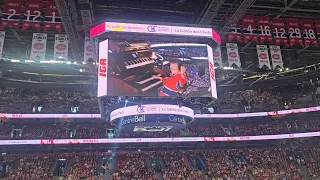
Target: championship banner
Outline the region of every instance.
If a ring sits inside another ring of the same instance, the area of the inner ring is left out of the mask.
[[[303,34],[304,39],[304,43],[306,47],[310,46],[311,43],[317,47],[318,47],[318,45],[316,35],[314,28],[313,20],[309,19],[301,19],[301,23]]]
[[[86,62],[95,62],[94,58],[95,52],[93,50],[93,43],[91,38],[87,37],[85,37],[84,50],[84,57],[83,61]]]
[[[33,36],[32,45],[30,59],[33,60],[38,60],[36,61],[44,60],[45,58],[46,48],[47,38],[47,34],[45,33],[33,33]]]
[[[281,51],[280,46],[269,45],[270,52],[272,63],[273,70],[274,69],[279,69],[277,68],[283,69],[284,67],[283,68],[283,63]]]
[[[43,0],[26,0],[25,10],[24,15],[24,19],[22,27],[22,32],[30,27],[34,27],[39,33],[40,29],[41,12],[43,8]]]
[[[239,21],[236,25],[236,27],[232,28],[231,32],[228,33],[228,42],[230,42],[235,39],[240,43],[242,43],[242,39],[241,28],[240,22]]]
[[[271,69],[271,65],[270,64],[268,50],[267,45],[256,45],[257,49],[258,58],[259,62],[259,68],[261,69],[266,68]]]
[[[58,7],[56,5],[54,0],[47,0],[45,16],[44,29],[45,32],[52,28],[54,28],[57,32],[61,32],[62,28],[62,25],[60,16],[58,11]]]
[[[258,43],[257,32],[255,20],[255,16],[253,15],[245,14],[242,19],[242,23],[243,31],[244,35],[245,43],[247,43],[251,40],[256,41],[254,42]]]
[[[67,35],[63,34],[57,34],[55,35],[54,52],[54,60],[67,60],[68,58],[68,39]]]
[[[218,65],[216,66],[223,67],[221,52],[221,48],[220,47],[216,48],[213,52],[213,58],[215,66]]]
[[[2,59],[3,48],[5,37],[5,32],[4,31],[0,31],[0,59]]]
[[[4,8],[2,14],[2,20],[1,25],[2,29],[3,29],[9,25],[10,25],[16,30],[20,29],[19,28],[19,25],[21,9],[21,0],[4,0]]]
[[[241,66],[240,57],[238,52],[238,48],[237,44],[233,43],[226,43],[227,50],[227,54],[229,67],[232,67],[237,66],[235,67],[240,68]]]
[[[289,46],[289,42],[287,37],[286,28],[285,22],[284,19],[283,19],[276,18],[272,20],[273,34],[273,36],[275,40],[275,44],[277,45],[282,44],[288,47]]]
[[[265,41],[271,43],[273,43],[272,34],[271,35],[270,21],[270,17],[266,16],[259,16],[257,17],[258,21],[259,31],[258,30],[259,34],[259,43],[261,44],[265,42]]]
[[[296,18],[286,18],[288,29],[290,44],[292,46],[293,46],[297,43],[302,46],[304,46],[303,44],[301,31],[299,23],[299,20]]]

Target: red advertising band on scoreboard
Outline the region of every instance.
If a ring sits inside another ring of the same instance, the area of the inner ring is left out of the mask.
[[[62,30],[62,25],[61,20],[58,9],[57,5],[56,5],[54,0],[47,0],[45,16],[44,29],[45,32],[52,28],[56,30],[57,32],[61,32]]]
[[[2,16],[1,29],[7,28],[5,27],[10,26],[16,30],[20,29],[19,28],[20,15],[21,11],[21,7],[22,3],[21,0],[4,0],[4,8],[2,14],[3,18]]]
[[[27,0],[26,3],[24,15],[25,19],[23,22],[22,29],[22,32],[30,27],[34,27],[39,33],[40,29],[40,24],[41,12],[43,8],[43,0]]]

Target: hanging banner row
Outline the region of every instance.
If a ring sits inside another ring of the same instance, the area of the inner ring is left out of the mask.
[[[43,31],[45,32],[51,29],[57,30],[56,31],[61,33],[62,27],[61,19],[58,11],[58,7],[56,5],[54,0],[46,0],[46,7],[44,12],[43,10],[44,0],[26,0],[24,5],[23,0],[4,0],[4,8],[2,12],[1,30],[9,26],[10,26],[16,30],[19,30],[20,14],[24,13],[24,18],[22,21],[22,31],[23,31],[31,27],[35,28],[39,33],[40,29],[40,25],[41,21],[44,21],[44,27]],[[23,5],[25,7],[23,12],[21,10]],[[42,13],[44,13],[44,19],[42,14]]]
[[[269,49],[267,45],[256,45],[257,49],[257,54],[259,62],[259,67],[265,69],[279,69],[283,69],[283,63],[281,51],[280,46],[269,45]],[[241,68],[241,63],[238,49],[238,45],[235,43],[226,43],[227,55],[228,63],[229,67],[237,68]],[[216,49],[215,49],[213,53],[215,65],[220,66],[218,67],[223,67],[222,57],[221,53],[221,49],[220,47]],[[271,57],[272,68],[271,67],[270,61],[270,57]],[[269,55],[269,50],[270,52],[270,56]]]
[[[47,34],[45,33],[33,33],[32,45],[31,47],[30,60],[39,61],[45,60],[46,52],[47,38]],[[68,60],[68,39],[67,35],[63,34],[55,34],[54,51],[53,59],[51,60]],[[89,62],[94,63],[97,58],[96,56],[98,51],[94,51],[94,49],[98,49],[98,40],[96,39],[91,39],[86,37],[85,39],[84,50],[84,62]],[[0,31],[0,60],[2,57],[3,46],[5,38],[5,33],[4,31]]]
[[[275,18],[271,20],[269,16],[257,16],[246,14],[242,17],[242,21],[238,22],[228,35],[228,42],[234,41],[238,41],[239,43],[243,43],[243,37],[245,44],[252,41],[258,44],[269,43],[277,45],[292,46],[299,45],[297,46],[307,47],[311,45],[319,47],[320,39],[320,20],[305,19],[289,18]]]
[[[30,56],[30,60],[34,60],[38,61],[45,60],[46,48],[47,38],[47,34],[45,33],[34,33],[33,36],[31,52]],[[68,39],[67,35],[63,34],[56,34],[55,36],[54,51],[53,60],[67,60],[68,58]],[[94,63],[96,59],[95,55],[96,56],[97,52],[94,51],[94,49],[99,49],[94,47],[94,46],[98,47],[98,40],[96,39],[85,38],[84,49],[84,62]]]

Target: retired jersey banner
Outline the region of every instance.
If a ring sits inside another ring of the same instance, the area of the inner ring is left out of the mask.
[[[46,48],[47,38],[47,34],[45,33],[33,33],[33,36],[32,45],[30,59],[33,60],[40,61],[45,59]]]
[[[213,57],[215,68],[216,66],[223,67],[221,52],[221,48],[219,47],[214,50],[213,51]]]
[[[24,19],[22,27],[22,32],[30,27],[34,27],[39,33],[40,29],[41,12],[43,8],[43,0],[26,0],[25,10],[24,15]]]
[[[58,7],[56,5],[54,0],[47,0],[45,16],[44,29],[45,32],[52,28],[53,30],[54,28],[57,32],[61,32],[62,28],[62,25],[60,16],[58,11]]]
[[[317,36],[320,44],[320,20],[316,20],[315,22],[317,34]]]
[[[228,34],[228,42],[230,42],[235,39],[237,41],[240,43],[242,43],[242,39],[241,28],[240,22],[239,21],[233,29],[232,27],[232,29]]]
[[[55,35],[54,52],[54,60],[67,60],[68,58],[68,39],[67,35],[63,34],[57,34]]]
[[[240,58],[238,50],[238,48],[237,44],[233,43],[226,43],[227,50],[227,54],[229,67],[233,67],[240,68],[241,66]]]
[[[259,39],[259,43],[261,44],[265,42],[267,42],[272,43],[273,41],[271,32],[270,23],[270,18],[267,16],[258,16],[257,19],[258,19]]]
[[[253,15],[245,14],[242,19],[242,23],[243,31],[244,35],[245,43],[247,43],[251,40],[255,41],[257,43],[258,41],[257,36],[257,32],[255,20],[255,16]]]
[[[9,25],[11,25],[14,29],[18,30],[19,29],[19,25],[21,9],[21,0],[4,0],[4,8],[2,14],[2,20],[1,25],[2,29],[3,29]]]
[[[90,37],[85,37],[84,50],[84,62],[95,62],[94,57],[95,52],[94,52],[92,39],[88,38]]]
[[[264,69],[271,69],[271,67],[269,59],[268,49],[267,45],[256,45],[257,49],[257,53],[259,62],[259,68]]]
[[[272,20],[273,34],[273,36],[275,40],[275,44],[277,45],[282,44],[286,46],[289,46],[289,43],[286,30],[286,25],[284,19],[282,19],[276,18]]]
[[[286,18],[288,29],[290,44],[292,46],[296,45],[294,44],[300,44],[298,45],[304,46],[303,43],[302,39],[302,35],[299,23],[299,20],[296,18]]]
[[[3,48],[5,37],[5,32],[4,31],[0,31],[0,59],[2,59]]]
[[[310,44],[312,44],[316,46],[317,48],[318,46],[318,44],[315,31],[314,29],[314,25],[313,23],[314,21],[310,19],[301,19],[301,23],[304,40],[304,43],[306,47],[310,46]]]
[[[272,64],[273,69],[280,69],[278,68],[282,69],[284,68],[283,63],[281,51],[280,46],[278,46],[270,45],[269,48],[270,48],[270,52],[272,63]]]

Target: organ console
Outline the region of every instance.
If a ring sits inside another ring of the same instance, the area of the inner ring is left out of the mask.
[[[181,44],[180,46],[168,45],[156,45],[150,46],[148,43],[139,41],[129,41],[109,40],[109,50],[108,57],[109,55],[108,68],[108,94],[112,95],[121,96],[131,95],[156,96],[158,95],[158,88],[162,86],[162,81],[154,76],[166,77],[170,75],[170,60],[177,60],[186,65],[197,66],[196,70],[189,71],[196,74],[192,75],[202,77],[205,73],[208,66],[208,60],[206,46],[202,45],[195,45]],[[190,83],[193,79],[189,79]]]
[[[123,95],[157,95],[158,89],[162,84],[161,80],[155,78],[152,76],[166,76],[169,74],[158,67],[159,64],[154,52],[150,48],[148,43],[141,42],[137,42],[119,41],[114,40],[109,42],[109,60],[108,69],[109,73],[108,82],[109,85],[108,90],[108,94]]]

